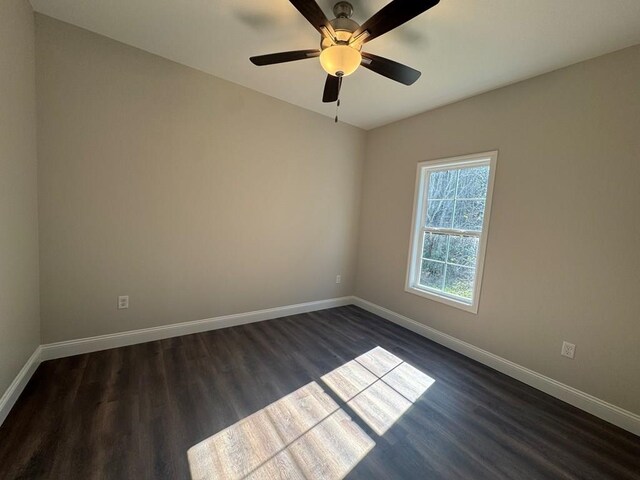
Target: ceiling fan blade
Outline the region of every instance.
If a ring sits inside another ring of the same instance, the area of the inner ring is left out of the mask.
[[[335,41],[335,30],[317,3],[313,0],[289,0],[296,8],[323,37],[328,37]]]
[[[440,0],[394,0],[375,14],[354,32],[352,36],[352,41],[359,41],[365,43],[378,37],[414,18],[429,9],[438,4]],[[364,36],[366,31],[369,36]]]
[[[342,77],[336,77],[332,75],[327,75],[323,95],[323,103],[329,103],[334,102],[338,100],[341,86],[342,82]]]
[[[260,66],[282,63],[317,57],[320,55],[321,51],[316,49],[310,50],[303,50],[283,52],[263,55],[250,57],[250,61],[255,65]]]
[[[366,68],[374,72],[405,85],[412,85],[421,76],[421,72],[412,68],[389,59],[368,53],[362,52],[362,60],[361,65]]]

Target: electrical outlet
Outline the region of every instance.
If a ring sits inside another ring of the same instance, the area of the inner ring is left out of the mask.
[[[562,345],[561,354],[563,356],[573,359],[575,355],[575,353],[576,345],[568,342],[564,341]]]
[[[118,299],[118,309],[128,309],[129,307],[129,296],[119,296]]]
[[[336,279],[335,282],[336,284],[340,284],[341,282],[341,275],[336,275]]]

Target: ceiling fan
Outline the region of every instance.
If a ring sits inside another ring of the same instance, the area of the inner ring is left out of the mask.
[[[339,95],[343,77],[352,74],[360,65],[374,72],[405,85],[411,85],[420,77],[421,72],[392,60],[361,51],[362,45],[394,29],[438,4],[440,0],[393,0],[361,25],[352,20],[353,7],[348,1],[339,1],[333,6],[334,19],[329,21],[315,0],[289,0],[297,9],[321,35],[321,49],[290,51],[250,57],[250,61],[257,66],[262,66],[319,57],[323,69],[328,73],[324,88],[323,103],[339,102]]]

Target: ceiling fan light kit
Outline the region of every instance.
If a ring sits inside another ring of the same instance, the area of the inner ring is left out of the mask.
[[[353,12],[353,7],[349,2],[343,1],[334,4],[333,11],[336,18],[330,21],[335,33],[335,37],[326,36],[321,39],[321,47],[320,62],[324,70],[330,75],[338,77],[351,75],[358,67],[362,61],[362,57],[360,53],[361,44],[357,42],[350,42],[353,32],[360,27],[356,22],[350,19]]]
[[[250,61],[256,65],[261,66],[319,57],[321,65],[327,74],[323,96],[323,103],[338,102],[342,78],[355,72],[360,65],[374,72],[405,85],[411,85],[419,78],[420,72],[407,66],[391,60],[361,51],[364,44],[394,29],[438,4],[440,0],[393,0],[361,25],[351,19],[353,8],[349,2],[339,1],[333,7],[334,18],[330,22],[314,0],[289,0],[296,8],[321,35],[321,50],[305,50],[285,52],[251,57]]]
[[[348,45],[334,45],[324,49],[320,55],[320,62],[324,70],[329,74],[337,77],[350,75],[357,69],[361,62],[362,56],[358,50]]]

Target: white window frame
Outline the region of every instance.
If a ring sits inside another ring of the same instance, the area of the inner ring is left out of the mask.
[[[476,314],[478,311],[490,218],[492,199],[498,151],[486,152],[441,159],[424,161],[417,164],[417,169],[410,243],[405,291],[423,297],[433,300]],[[429,172],[484,165],[489,165],[489,175],[482,228],[481,233],[455,229],[436,229],[424,227],[426,218],[427,207],[428,177]],[[473,294],[471,300],[419,285],[418,278],[421,266],[422,254],[422,238],[425,230],[438,233],[475,236],[479,238],[479,244],[476,263]]]

